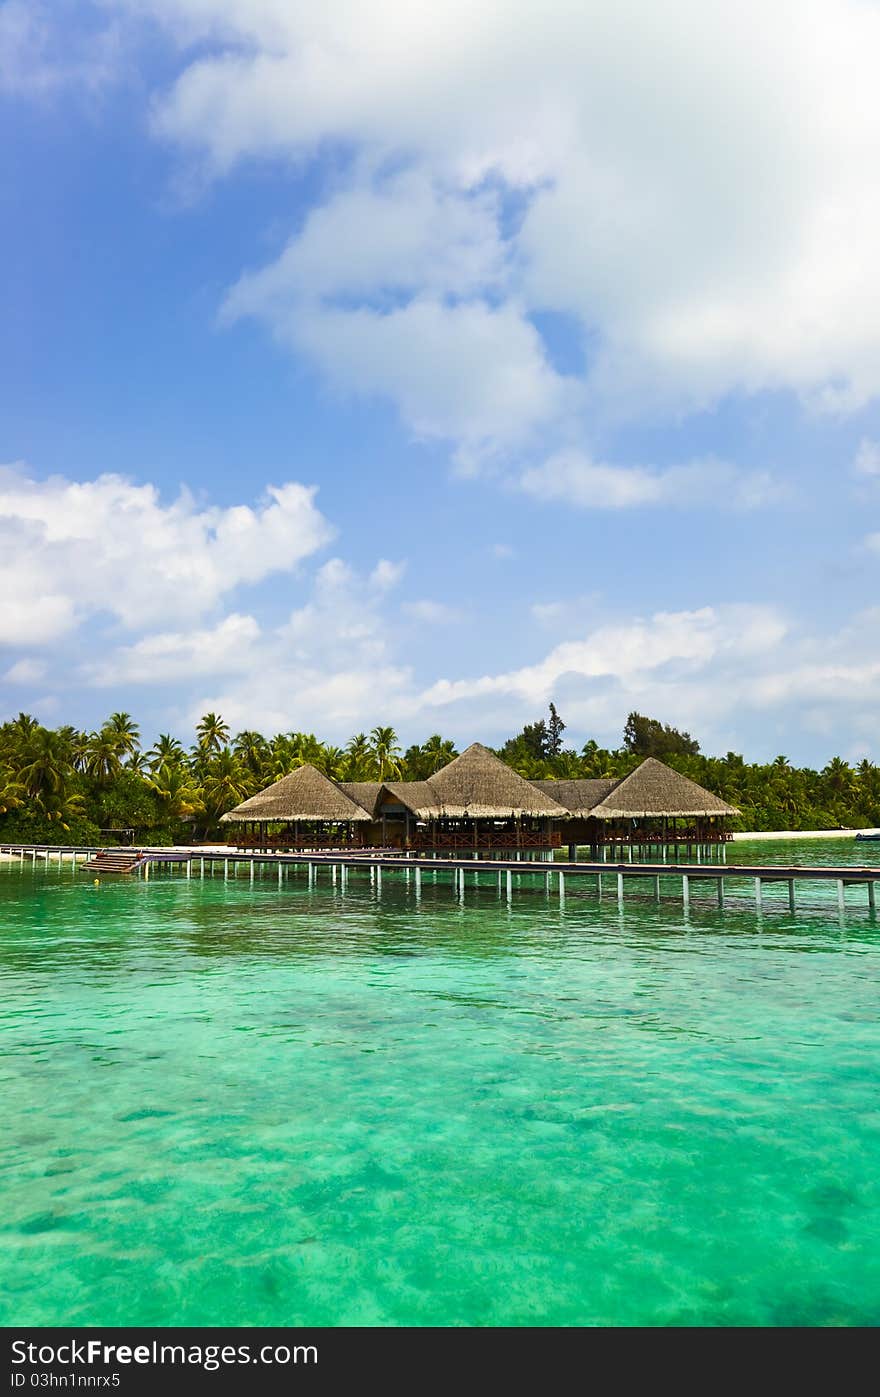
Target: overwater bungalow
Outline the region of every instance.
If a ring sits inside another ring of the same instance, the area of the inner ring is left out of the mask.
[[[563,845],[574,859],[577,848],[587,846],[593,859],[608,846],[697,848],[716,845],[729,838],[727,824],[736,809],[654,758],[647,758],[627,777],[590,780],[527,780],[477,742],[427,780],[337,783],[306,764],[222,816],[223,822],[245,826],[237,841],[239,847],[398,849],[439,856],[546,858]]]
[[[237,840],[238,847],[315,849],[358,847],[371,842],[363,837],[363,827],[371,825],[371,816],[360,803],[350,798],[338,784],[309,764],[304,764],[222,816],[221,822],[244,826]]]
[[[624,845],[646,850],[652,847],[705,847],[725,842],[729,836],[728,819],[739,813],[737,809],[657,759],[648,757],[627,777],[565,781],[541,780],[533,783],[551,793],[569,812],[569,822],[565,829],[565,843],[590,847],[594,857],[603,846]]]

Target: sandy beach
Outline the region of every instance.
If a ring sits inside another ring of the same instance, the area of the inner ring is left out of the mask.
[[[781,840],[844,839],[853,840],[857,833],[868,834],[880,833],[877,829],[862,828],[864,829],[848,829],[779,831],[741,832],[733,832],[732,841],[766,841]]]

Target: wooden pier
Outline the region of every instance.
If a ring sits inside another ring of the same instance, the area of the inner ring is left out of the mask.
[[[642,891],[646,886],[656,902],[672,881],[686,909],[696,889],[710,889],[718,906],[723,909],[731,885],[741,898],[744,889],[760,912],[764,907],[764,889],[771,884],[786,884],[788,911],[796,911],[798,885],[817,883],[835,886],[839,911],[847,908],[846,889],[864,888],[869,913],[876,914],[876,885],[880,880],[880,865],[843,867],[787,865],[555,861],[434,857],[389,850],[357,851],[347,850],[287,853],[241,852],[196,847],[169,849],[102,849],[81,847],[1,844],[0,851],[17,856],[21,861],[62,866],[69,859],[74,870],[135,874],[146,881],[162,872],[181,872],[187,879],[219,876],[276,877],[280,887],[296,868],[306,868],[310,887],[322,869],[329,870],[331,883],[345,885],[349,873],[357,869],[369,871],[371,883],[380,887],[383,872],[404,872],[419,894],[424,874],[447,875],[457,894],[463,898],[468,874],[473,887],[493,874],[500,894],[511,898],[515,881],[554,892],[564,902],[567,885],[591,888],[598,899],[611,895],[622,905],[626,889]]]

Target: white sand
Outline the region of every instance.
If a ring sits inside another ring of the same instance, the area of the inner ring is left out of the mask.
[[[821,839],[846,839],[853,840],[856,833],[873,834],[880,833],[878,829],[832,829],[825,830],[768,831],[754,832],[733,832],[732,837],[733,841],[749,841],[798,840]]]

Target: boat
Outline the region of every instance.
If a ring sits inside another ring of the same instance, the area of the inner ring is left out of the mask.
[[[874,833],[856,833],[855,837],[856,841],[863,842],[880,842],[880,832],[876,832]]]

